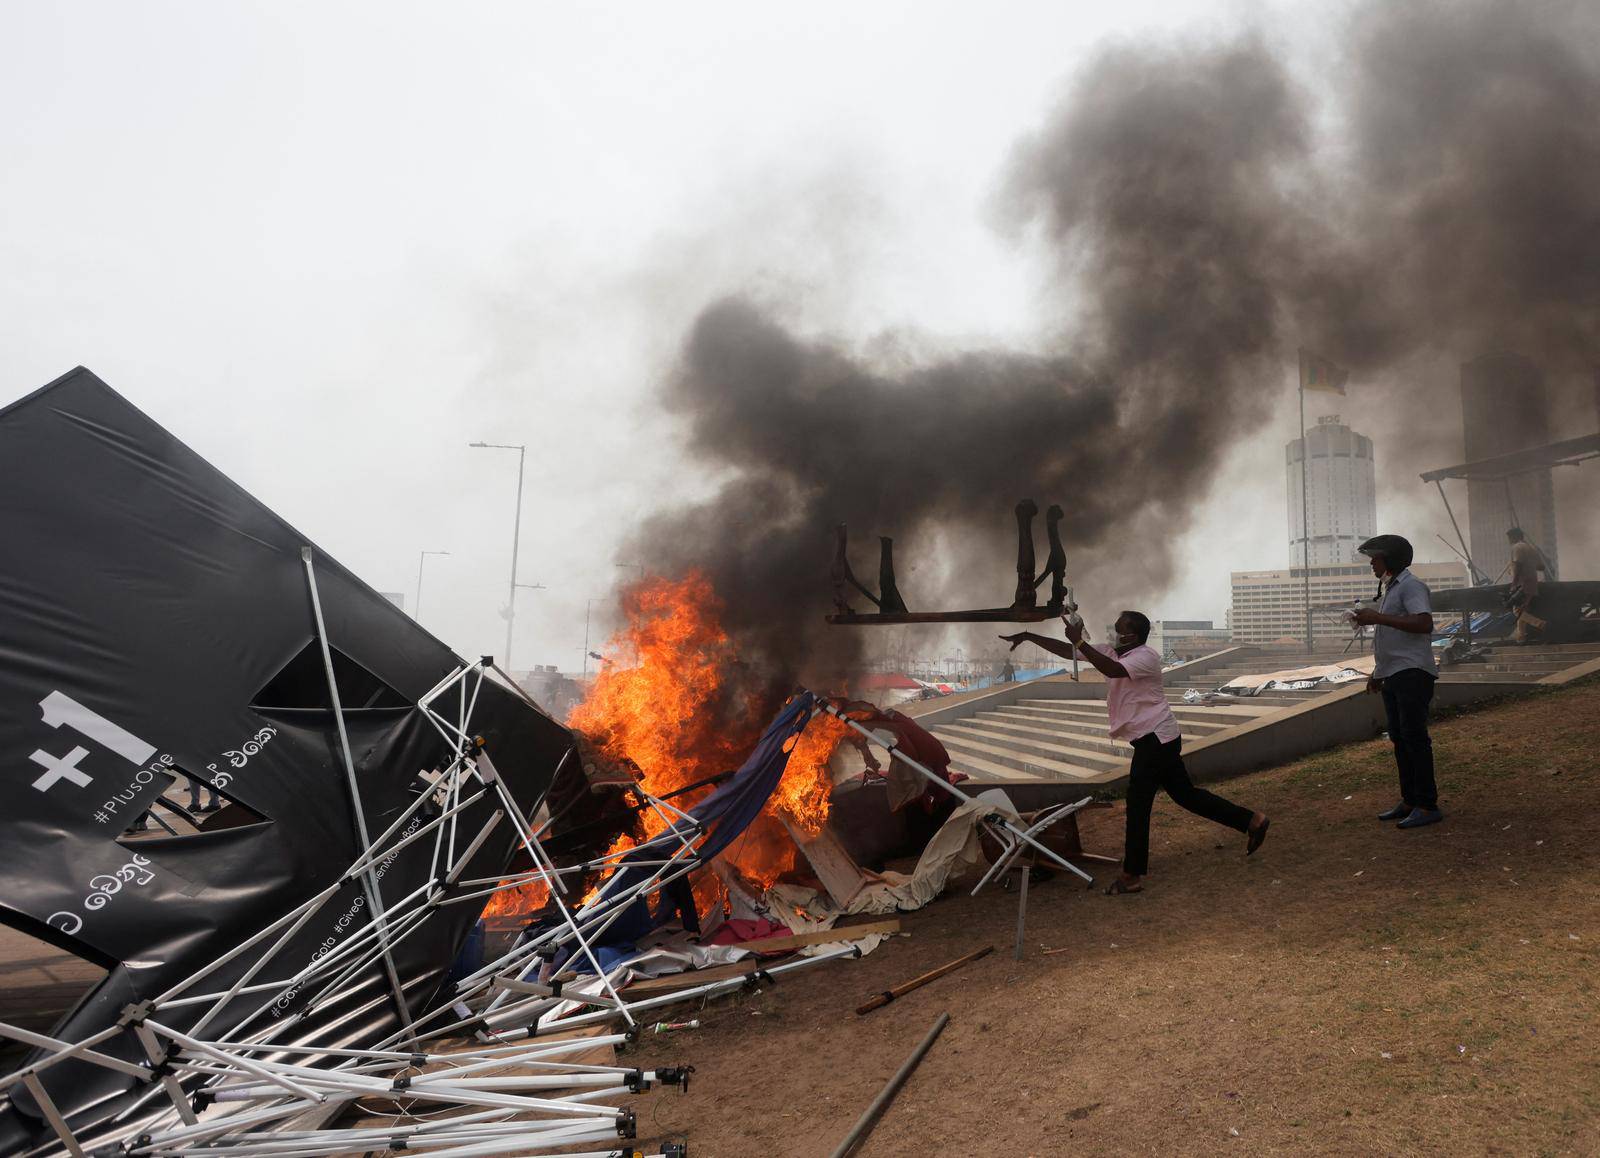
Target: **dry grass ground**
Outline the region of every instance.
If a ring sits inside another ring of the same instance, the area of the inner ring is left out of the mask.
[[[1445,824],[1405,833],[1372,818],[1396,799],[1391,749],[1374,740],[1220,785],[1222,793],[1274,816],[1272,835],[1261,853],[1246,861],[1240,838],[1158,801],[1148,890],[1141,896],[1111,899],[1058,878],[1031,890],[1026,959],[1013,962],[1014,893],[952,894],[904,921],[910,933],[857,963],[826,964],[757,995],[710,1005],[701,1030],[647,1041],[643,1061],[684,1060],[699,1067],[689,1095],[661,1094],[642,1104],[641,1138],[686,1132],[698,1158],[827,1154],[942,1010],[953,1022],[862,1150],[861,1155],[1252,1154],[1600,1154],[1600,1069],[1596,977],[1600,931],[1600,851],[1594,838],[1600,801],[1600,684],[1591,683],[1436,722],[1434,732]],[[852,1012],[863,997],[989,942],[996,954],[864,1018]],[[1091,821],[1088,848],[1120,851],[1120,807]]]

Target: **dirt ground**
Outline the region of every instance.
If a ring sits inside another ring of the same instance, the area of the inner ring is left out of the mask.
[[[640,1139],[686,1135],[695,1158],[828,1154],[943,1010],[953,1020],[859,1154],[1022,1155],[1091,1154],[1600,1154],[1600,1064],[1596,980],[1600,943],[1600,853],[1594,836],[1600,800],[1600,682],[1436,721],[1434,733],[1445,824],[1405,833],[1373,818],[1397,799],[1391,750],[1381,741],[1358,744],[1219,785],[1221,793],[1272,815],[1274,828],[1262,852],[1246,860],[1242,839],[1159,800],[1152,837],[1152,874],[1144,895],[1112,899],[1061,878],[1031,888],[1025,960],[1012,960],[1016,894],[989,890],[974,900],[960,888],[902,922],[907,932],[860,961],[825,964],[756,995],[718,1001],[699,1012],[702,1029],[649,1039],[635,1055],[644,1065],[682,1060],[698,1067],[688,1094],[662,1092],[640,1102]],[[852,1011],[863,998],[988,943],[995,954],[863,1018]],[[1085,824],[1090,851],[1121,852],[1121,805]]]

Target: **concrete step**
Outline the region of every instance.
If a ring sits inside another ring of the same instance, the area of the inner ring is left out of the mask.
[[[1308,667],[1323,667],[1335,664],[1350,664],[1356,662],[1358,657],[1345,657],[1340,660],[1283,666],[1258,663],[1238,663],[1202,670],[1173,669],[1165,673],[1165,678],[1172,680],[1200,679],[1207,680],[1252,674],[1266,674],[1276,672],[1297,670]]]
[[[1447,667],[1438,676],[1443,683],[1537,683],[1545,677],[1543,672],[1470,672],[1452,667]]]
[[[1131,749],[1112,740],[1072,736],[1038,736],[992,729],[980,723],[962,721],[939,726],[950,733],[934,732],[947,744],[983,745],[998,750],[1011,750],[1069,764],[1083,763],[1091,767],[1106,763],[1114,764],[1130,758]]]
[[[1241,693],[1230,693],[1236,698],[1231,702],[1225,701],[1219,702],[1191,704],[1184,701],[1181,695],[1168,697],[1175,708],[1181,705],[1186,708],[1225,707],[1252,707],[1257,715],[1281,708],[1292,707],[1317,698],[1329,691],[1334,690],[1334,685],[1324,688],[1299,691],[1274,691],[1258,695],[1245,695]]]
[[[1353,654],[1316,659],[1303,662],[1276,663],[1269,661],[1247,661],[1232,663],[1199,671],[1190,671],[1175,668],[1167,673],[1167,678],[1173,680],[1212,680],[1218,678],[1296,670],[1311,667],[1321,667],[1336,664],[1352,664],[1365,656]]]
[[[951,723],[973,724],[1042,737],[1049,737],[1068,743],[1081,739],[1109,740],[1109,721],[1088,721],[1052,720],[1031,716],[1022,716],[993,711]],[[1198,739],[1234,725],[1180,721],[1180,730],[1189,738]]]
[[[1107,754],[1084,749],[1064,748],[1055,756],[1035,754],[1001,744],[982,740],[941,728],[933,731],[950,752],[953,759],[978,758],[998,766],[1032,774],[1041,774],[1067,778],[1080,777],[1085,769],[1101,772],[1115,771],[1125,766],[1126,761]]]
[[[997,709],[1003,712],[1010,711],[1016,714],[1035,714],[1047,718],[1106,719],[1107,710],[1104,701],[1038,700],[1025,700]],[[1236,704],[1206,705],[1171,705],[1175,715],[1180,721],[1187,719],[1203,722],[1246,722],[1274,709],[1269,707],[1252,705],[1251,700]]]
[[[968,720],[941,726],[969,738],[1002,747],[1013,748],[1071,762],[1073,751],[1089,751],[1108,759],[1131,759],[1131,747],[1104,734],[1091,735],[1023,728],[979,720]]]
[[[987,785],[1036,782],[1044,781],[1052,783],[1099,783],[1116,778],[1121,772],[1109,772],[1105,769],[1062,765],[1058,771],[1046,772],[1030,772],[1011,766],[994,762],[970,753],[964,752],[953,757],[951,768],[969,776],[972,780],[959,786],[964,792],[978,790]]]
[[[1003,705],[993,710],[998,714],[1003,714],[1022,719],[1030,719],[1042,721],[1093,722],[1104,723],[1108,718],[1108,710],[1104,701],[1060,701],[1064,706],[1058,708],[1050,706],[1048,702],[1032,702]]]
[[[1167,677],[1164,681],[1168,687],[1182,687],[1191,686],[1215,688],[1223,686],[1234,680],[1249,677],[1258,677],[1272,674],[1272,669],[1244,669],[1246,670],[1199,673],[1194,675]]]
[[[1008,711],[1003,707],[994,711],[983,713],[964,722],[978,720],[1052,731],[1104,736],[1109,733],[1109,719],[1106,715],[1074,717],[1063,715],[1051,716],[1023,711]],[[1239,718],[1195,718],[1191,716],[1179,717],[1180,728],[1186,733],[1199,737],[1234,726],[1239,722]]]
[[[1366,652],[1351,648],[1347,651],[1342,642],[1337,646],[1326,646],[1308,654],[1303,651],[1262,651],[1228,661],[1220,667],[1249,667],[1260,672],[1285,672],[1292,667],[1312,667],[1316,664],[1337,664],[1353,656],[1365,656]]]
[[[1600,658],[1600,641],[1570,644],[1544,644],[1540,643],[1524,645],[1505,643],[1492,647],[1490,650],[1497,653],[1519,653],[1582,656],[1586,658]]]
[[[1237,696],[1233,701],[1209,704],[1190,704],[1183,701],[1183,689],[1174,690],[1169,688],[1167,697],[1169,704],[1175,707],[1194,708],[1232,706],[1255,706],[1262,712],[1296,705],[1311,697],[1307,695],[1270,693],[1257,696]]]
[[[1564,659],[1547,660],[1533,657],[1492,657],[1482,662],[1466,662],[1443,665],[1446,670],[1538,671],[1547,674],[1564,670],[1576,664],[1572,661]]]
[[[1442,675],[1448,673],[1494,677],[1539,679],[1565,671],[1569,665],[1551,666],[1514,667],[1506,665],[1489,665],[1467,664],[1441,667],[1438,673]]]
[[[1209,675],[1187,679],[1166,681],[1166,686],[1179,688],[1196,687],[1206,690],[1224,687],[1234,680],[1247,677],[1258,678],[1271,673],[1265,672],[1246,672],[1242,673],[1224,674],[1212,679]],[[1317,685],[1308,691],[1314,691],[1322,685]],[[1278,694],[1297,694],[1292,691]]]

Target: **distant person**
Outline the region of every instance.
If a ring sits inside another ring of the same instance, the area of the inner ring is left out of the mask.
[[[1368,692],[1381,692],[1399,773],[1401,802],[1378,815],[1381,821],[1398,821],[1397,828],[1412,829],[1437,823],[1445,817],[1438,807],[1428,715],[1438,673],[1431,641],[1433,626],[1430,589],[1408,570],[1413,558],[1412,544],[1398,535],[1381,535],[1365,541],[1357,551],[1368,558],[1379,581],[1378,609],[1362,608],[1353,613],[1356,624],[1374,627],[1374,668],[1367,685]]]
[[[1016,678],[1016,669],[1009,656],[1005,662],[1001,674],[1001,681],[1006,683],[1015,682]]]
[[[1535,603],[1538,597],[1540,584],[1540,572],[1545,569],[1545,561],[1541,553],[1527,538],[1520,527],[1512,527],[1507,532],[1507,538],[1511,545],[1511,581],[1510,604],[1516,615],[1516,625],[1511,642],[1521,644],[1537,641],[1547,625],[1546,621],[1535,614]],[[1529,639],[1530,629],[1535,634]]]
[[[1152,626],[1147,616],[1137,611],[1122,611],[1115,623],[1114,656],[1084,643],[1082,625],[1071,618],[1063,618],[1069,645],[1028,631],[1000,636],[1014,647],[1028,641],[1067,659],[1075,652],[1106,676],[1109,736],[1130,743],[1133,749],[1127,794],[1124,862],[1121,874],[1106,891],[1109,896],[1142,892],[1141,878],[1148,872],[1149,826],[1155,796],[1161,788],[1182,808],[1247,835],[1247,855],[1255,853],[1266,837],[1270,822],[1265,814],[1245,808],[1192,784],[1182,759],[1180,729],[1164,693],[1161,656],[1146,643]]]

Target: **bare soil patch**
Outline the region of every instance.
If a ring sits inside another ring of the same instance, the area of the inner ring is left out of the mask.
[[[1061,877],[1031,889],[1026,959],[1012,961],[1015,893],[952,894],[903,920],[908,932],[859,962],[822,965],[759,993],[710,1003],[698,1031],[647,1039],[634,1055],[645,1065],[683,1060],[698,1067],[688,1096],[664,1093],[641,1103],[640,1138],[686,1134],[698,1158],[828,1154],[942,1010],[953,1021],[860,1153],[864,1155],[1245,1154],[1600,1154],[1600,1040],[1596,1036],[1596,949],[1600,947],[1600,683],[1591,682],[1435,722],[1434,735],[1445,824],[1405,833],[1373,818],[1398,797],[1390,747],[1375,739],[1212,787],[1270,815],[1275,823],[1265,848],[1247,861],[1242,838],[1158,800],[1152,835],[1152,873],[1144,895],[1110,899]],[[861,999],[990,942],[995,954],[863,1018],[852,1012]],[[1086,818],[1086,848],[1121,852],[1121,807]]]

